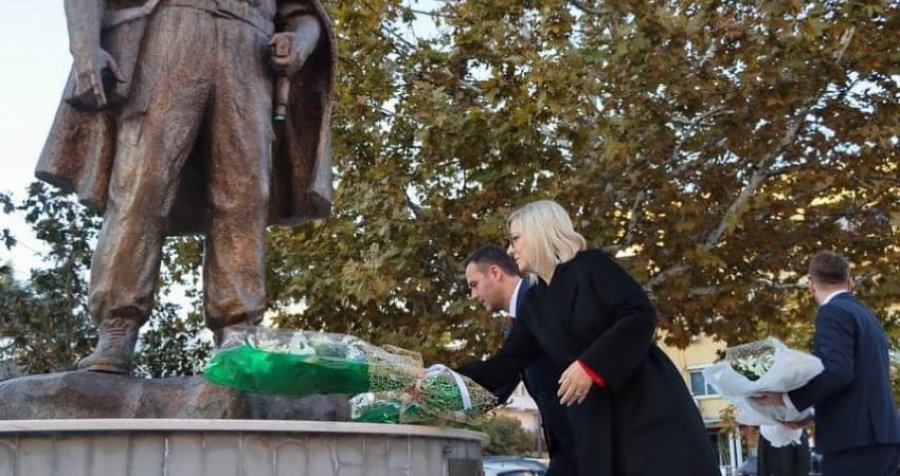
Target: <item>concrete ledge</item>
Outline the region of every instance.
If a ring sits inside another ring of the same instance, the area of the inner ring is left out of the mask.
[[[334,422],[249,420],[155,419],[99,419],[95,420],[0,420],[0,476],[358,476],[478,476],[481,472],[481,447],[486,435],[472,431],[421,426]]]
[[[97,432],[257,432],[280,432],[314,434],[376,435],[386,436],[410,436],[467,440],[485,443],[489,440],[485,434],[468,430],[412,425],[336,422],[296,421],[280,420],[235,420],[231,419],[215,420],[187,419],[71,419],[67,420],[0,420],[0,435],[5,434],[72,432],[84,433]]]

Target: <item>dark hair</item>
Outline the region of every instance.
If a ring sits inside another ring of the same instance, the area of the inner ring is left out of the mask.
[[[468,266],[471,262],[479,266],[486,265],[496,265],[506,274],[512,276],[519,276],[520,274],[515,260],[511,257],[501,248],[495,245],[484,245],[471,254],[464,262],[464,266]]]
[[[808,269],[809,276],[812,281],[819,284],[825,284],[829,285],[845,283],[850,275],[850,267],[848,261],[841,255],[835,252],[826,250],[816,253],[810,261]]]

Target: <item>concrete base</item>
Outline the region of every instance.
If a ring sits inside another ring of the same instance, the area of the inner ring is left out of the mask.
[[[483,434],[462,430],[417,426],[330,422],[231,420],[187,420],[110,419],[106,420],[0,420],[0,476],[320,476],[476,476],[480,474],[481,446],[485,438]]]

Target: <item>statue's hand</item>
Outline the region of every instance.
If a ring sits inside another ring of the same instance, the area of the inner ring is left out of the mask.
[[[73,96],[69,101],[78,107],[93,110],[104,108],[108,104],[104,88],[104,75],[109,76],[120,82],[124,81],[117,64],[110,54],[101,48],[97,48],[92,53],[76,57],[74,63],[76,85]]]
[[[312,38],[308,35],[292,32],[282,32],[273,35],[270,45],[272,49],[271,63],[274,70],[280,74],[287,75],[292,75],[301,69],[308,58],[316,46],[317,39]]]

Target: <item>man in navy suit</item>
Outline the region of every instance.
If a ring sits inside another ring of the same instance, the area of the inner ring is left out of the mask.
[[[847,260],[837,253],[822,250],[813,257],[809,266],[809,289],[820,306],[816,318],[813,353],[823,361],[824,371],[804,386],[787,393],[766,393],[755,398],[757,402],[768,405],[786,405],[801,410],[814,406],[816,429],[816,447],[823,456],[823,476],[879,476],[894,475],[900,456],[900,431],[897,412],[892,395],[889,373],[888,342],[876,316],[850,293],[853,286]],[[787,426],[798,427],[797,422]]]
[[[566,411],[560,404],[558,395],[559,381],[563,369],[553,364],[548,357],[542,356],[524,370],[522,378],[526,388],[535,401],[540,412],[550,460],[547,476],[568,476],[577,474],[574,439]],[[505,338],[509,335],[525,293],[530,286],[529,281],[521,279],[516,262],[498,246],[486,245],[475,251],[465,262],[467,284],[472,298],[480,301],[487,310],[493,312],[505,310],[509,317],[509,323],[505,332]],[[517,381],[495,393],[501,402],[507,401],[518,384]]]

